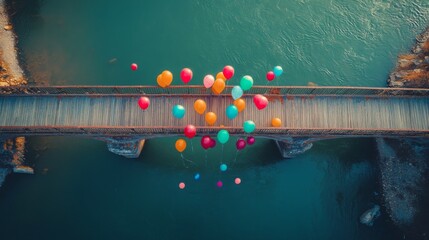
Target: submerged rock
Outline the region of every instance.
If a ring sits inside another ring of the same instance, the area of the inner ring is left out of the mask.
[[[360,221],[361,223],[369,226],[373,226],[374,222],[380,215],[380,207],[379,205],[375,205],[374,207],[364,212],[360,217]]]
[[[5,180],[6,176],[10,173],[10,169],[6,168],[0,168],[0,188]]]

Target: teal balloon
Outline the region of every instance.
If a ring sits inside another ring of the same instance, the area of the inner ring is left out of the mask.
[[[182,105],[175,105],[172,110],[172,112],[173,116],[180,119],[184,117],[185,115],[186,110],[185,109]]]
[[[225,164],[221,164],[220,166],[220,170],[223,172],[227,170],[227,165]]]
[[[220,130],[217,135],[217,138],[220,143],[225,144],[227,142],[228,142],[230,136],[228,131],[226,130]]]
[[[227,107],[226,110],[226,116],[230,119],[235,119],[233,118],[237,117],[238,113],[238,110],[236,106],[235,105],[231,105]]]
[[[244,131],[247,133],[251,133],[255,130],[256,126],[254,122],[250,120],[246,121],[243,124]]]
[[[250,89],[253,85],[253,78],[251,76],[247,75],[243,77],[242,77],[240,81],[240,86],[242,90],[246,91]]]
[[[243,91],[241,87],[239,86],[234,86],[232,89],[231,94],[234,100],[238,99],[239,98],[243,95]]]
[[[280,76],[283,72],[283,70],[281,66],[278,66],[274,67],[273,71],[276,77]]]

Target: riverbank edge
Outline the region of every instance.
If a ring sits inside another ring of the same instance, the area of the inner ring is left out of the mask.
[[[16,37],[13,31],[13,27],[10,23],[10,19],[8,14],[6,2],[5,0],[0,0],[0,78],[0,86],[14,86],[27,84],[27,81],[19,63],[16,45]],[[6,162],[7,166],[0,168],[0,187],[1,187],[9,173],[11,173],[13,168],[20,165],[25,157],[23,156],[25,139],[24,137],[19,137],[15,139],[0,139],[1,146],[0,162]]]

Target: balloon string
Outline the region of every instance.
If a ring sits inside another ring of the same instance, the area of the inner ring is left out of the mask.
[[[207,167],[207,148],[205,151],[205,159],[206,169]]]
[[[237,148],[234,159],[232,166],[232,168],[235,164],[237,160],[237,156],[239,151]]]
[[[193,141],[193,139],[191,139],[191,146],[192,152],[194,152]]]
[[[221,161],[221,165],[223,163],[224,153],[224,144],[222,144],[222,150]]]
[[[184,157],[182,153],[181,152],[181,156],[183,164],[186,168],[189,168],[185,165],[185,161],[186,161],[191,164],[195,165],[196,164],[192,161]]]

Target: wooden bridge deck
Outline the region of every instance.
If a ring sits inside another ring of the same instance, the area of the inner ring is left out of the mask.
[[[138,95],[27,95],[2,94],[0,98],[0,133],[19,132],[31,135],[32,129],[42,128],[46,129],[75,128],[79,129],[102,128],[127,128],[140,129],[138,133],[144,133],[143,129],[150,133],[150,129],[161,129],[165,133],[169,133],[168,129],[182,129],[187,124],[192,124],[200,128],[210,127],[205,123],[204,116],[197,114],[193,108],[194,101],[199,98],[204,100],[207,104],[206,112],[211,111],[217,114],[218,118],[215,126],[223,125],[239,133],[244,121],[253,120],[256,124],[259,133],[276,133],[275,129],[271,127],[271,118],[276,117],[282,118],[282,127],[276,130],[306,130],[306,135],[312,132],[330,135],[329,131],[343,135],[399,135],[404,131],[409,136],[417,135],[424,136],[429,136],[429,96],[405,96],[319,95],[304,94],[300,95],[267,95],[269,99],[269,105],[264,110],[259,110],[254,106],[251,95],[244,96],[246,103],[246,109],[233,120],[227,118],[225,112],[226,107],[233,103],[233,99],[228,95],[215,96],[206,94],[198,95],[168,95],[158,94],[150,95],[151,104],[148,110],[142,111],[137,104]],[[186,109],[186,116],[181,119],[174,118],[171,112],[175,104],[183,105]]]

